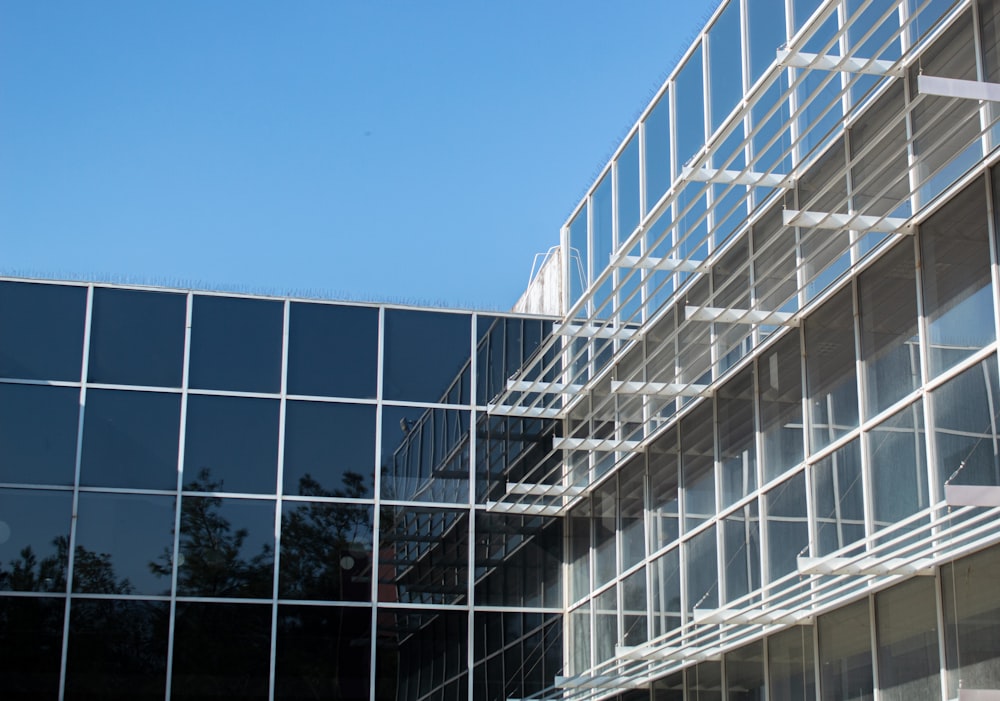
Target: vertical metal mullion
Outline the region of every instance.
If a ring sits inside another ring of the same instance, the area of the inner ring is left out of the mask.
[[[478,314],[471,314],[470,319],[470,357],[469,400],[470,404],[469,425],[469,477],[467,498],[468,502],[467,512],[469,521],[468,526],[469,532],[467,550],[467,600],[469,604],[467,615],[466,663],[467,667],[467,688],[468,698],[474,698],[475,638],[475,568],[476,522],[475,494],[477,461],[477,444],[476,440],[478,376]],[[506,326],[504,326],[503,353],[506,354]]]
[[[850,290],[853,313],[853,323],[857,396],[857,408],[860,427],[866,412],[867,378],[863,378],[864,368],[861,353],[860,337],[861,331],[857,280],[855,276],[850,281],[849,285],[846,289]],[[874,534],[876,530],[874,515],[872,468],[869,453],[870,431],[859,431],[859,436],[861,452],[862,488],[866,537]]]
[[[937,567],[934,574],[937,634],[939,669],[939,681],[942,699],[948,699],[948,676],[946,646],[946,633],[944,613],[944,607],[948,604],[943,599],[942,567]],[[953,568],[955,563],[951,563],[949,567]]]
[[[78,522],[80,477],[82,458],[83,432],[85,419],[87,384],[88,379],[90,340],[92,329],[92,319],[94,292],[94,284],[87,286],[84,327],[82,340],[78,424],[77,429],[72,497],[71,525],[67,550],[66,581],[66,593],[61,647],[58,698],[63,700],[65,692],[69,634],[75,560],[74,555]]]
[[[174,653],[176,607],[177,601],[179,544],[181,525],[181,493],[183,489],[183,475],[188,397],[193,316],[193,293],[188,292],[186,296],[186,310],[185,331],[181,394],[181,411],[178,443],[177,474],[171,567],[170,610],[169,618],[165,694],[166,701],[170,701],[172,686],[172,669]]]
[[[927,322],[924,295],[924,264],[922,258],[921,244],[924,233],[919,226],[912,242],[915,263],[914,290],[917,318],[919,384],[922,388],[930,380],[930,338]],[[936,422],[934,414],[931,394],[923,391],[921,401],[924,408],[924,442],[927,460],[929,503],[936,503],[944,498],[938,486],[940,482],[936,474],[937,468],[936,448],[934,439]],[[994,276],[994,295],[996,295],[996,280]]]
[[[383,393],[385,352],[384,348],[386,308],[380,304],[378,308],[376,402],[376,416],[374,482],[373,536],[372,573],[370,588],[370,605],[369,609],[371,616],[369,650],[370,669],[369,674],[369,701],[376,701],[375,694],[377,682],[377,640],[379,559],[381,555],[379,545],[381,501],[381,472]]]
[[[879,677],[878,642],[876,617],[875,596],[870,593],[867,598],[869,613],[869,628],[871,652],[870,654],[872,665],[872,676],[874,695],[874,700],[879,701],[881,693]]]
[[[275,685],[279,587],[279,580],[281,549],[281,524],[283,488],[283,475],[287,397],[287,379],[289,332],[290,328],[290,302],[287,298],[283,304],[283,321],[279,416],[278,439],[278,461],[276,467],[276,491],[274,521],[274,548],[273,569],[271,631],[269,669],[269,699],[273,701]]]

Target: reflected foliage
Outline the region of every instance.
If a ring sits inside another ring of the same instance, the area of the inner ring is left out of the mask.
[[[62,634],[65,602],[63,598],[7,598],[0,598],[0,676],[3,680],[2,695],[4,699],[28,699],[55,698],[58,692]]]
[[[23,548],[16,559],[11,561],[9,570],[0,569],[0,590],[51,592],[63,592],[66,588],[69,544],[67,536],[59,536],[52,540],[56,553],[39,559],[30,546]],[[117,578],[109,554],[93,552],[78,545],[74,550],[74,580],[76,589],[93,593],[116,594],[129,594],[133,592],[133,587],[127,578]]]

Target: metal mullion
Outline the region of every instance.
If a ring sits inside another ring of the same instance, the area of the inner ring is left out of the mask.
[[[876,615],[875,598],[874,594],[868,594],[866,597],[868,606],[869,616],[870,657],[872,665],[872,676],[874,695],[875,701],[879,701],[881,694],[879,675],[878,645]]]
[[[286,420],[287,414],[287,385],[288,355],[290,331],[290,301],[286,299],[283,304],[283,322],[279,412],[276,488],[274,503],[274,550],[272,579],[271,624],[269,667],[269,699],[274,700],[276,665],[280,560],[281,554],[281,527],[283,508],[283,476]]]
[[[170,701],[172,686],[172,669],[174,654],[176,608],[178,596],[179,545],[181,526],[184,457],[186,436],[186,429],[190,364],[194,293],[188,292],[186,296],[186,312],[184,350],[183,354],[181,411],[179,427],[176,489],[171,568],[171,577],[165,693],[165,701]]]
[[[383,396],[385,349],[385,307],[380,305],[378,309],[376,401],[375,454],[373,497],[374,502],[373,515],[373,548],[371,569],[372,573],[369,599],[369,609],[371,616],[369,650],[370,667],[369,674],[369,700],[375,701],[375,691],[377,684],[377,659],[378,651],[376,647],[378,611],[380,604],[378,600],[379,561],[381,557],[379,542],[381,502],[381,474],[382,432]]]
[[[80,375],[79,410],[76,441],[72,503],[71,524],[67,552],[65,603],[60,658],[60,666],[58,688],[58,698],[63,699],[65,694],[68,657],[68,640],[69,636],[75,560],[75,546],[78,527],[79,505],[79,493],[82,459],[83,436],[86,408],[87,383],[89,368],[89,356],[94,294],[94,284],[89,284],[87,288]]]
[[[466,657],[467,692],[470,699],[474,697],[475,637],[475,565],[476,521],[475,496],[477,461],[477,424],[478,362],[478,332],[479,314],[471,314],[470,319],[470,383],[469,388],[470,396],[468,466],[469,473],[467,514],[469,535],[467,539],[467,593],[466,600],[469,606],[467,622]],[[505,323],[502,355],[506,361],[507,344]]]

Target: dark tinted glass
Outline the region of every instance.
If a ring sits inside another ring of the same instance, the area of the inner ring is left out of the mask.
[[[67,560],[72,500],[72,492],[0,489],[0,590],[62,592],[66,590]]]
[[[182,294],[101,288],[96,288],[94,293],[88,366],[88,380],[93,382],[175,387],[180,387],[182,379],[186,311],[186,296]]]
[[[78,425],[80,391],[75,388],[34,385],[0,384],[0,482],[17,482],[33,484],[56,484],[71,485],[74,479]]]
[[[516,374],[526,360],[531,357],[551,328],[551,323],[540,320],[485,316],[481,315],[477,319],[477,403],[481,405],[487,404],[506,389],[507,379]]]
[[[76,544],[74,555],[74,591],[87,593],[169,595],[175,514],[175,499],[169,496],[81,493],[79,499]]]
[[[280,373],[283,318],[283,306],[282,302],[215,296],[195,296],[193,304],[189,385],[194,388],[259,392],[278,392],[280,388]]]
[[[275,400],[235,397],[211,396],[190,396],[188,402],[184,468],[184,489],[193,491],[274,492],[276,484],[278,441],[279,402]]]
[[[467,666],[468,650],[468,613],[463,612],[404,610],[379,611],[376,627],[379,654],[376,658],[376,699],[435,698],[461,700],[467,698],[467,680],[462,673]],[[449,689],[439,691],[439,695],[429,692],[444,685],[447,680]]]
[[[267,605],[192,603],[178,602],[176,610],[171,699],[227,699],[232,701],[268,699],[268,690],[271,624],[271,607]]]
[[[226,499],[216,497],[202,497],[186,496],[182,498],[178,578],[178,595],[253,598],[270,598],[272,594],[274,539],[274,502],[269,500]]]
[[[333,503],[291,502],[283,503],[279,584],[280,598],[345,601],[371,601],[373,517],[373,507],[348,503]]]
[[[275,699],[287,700],[312,699],[369,699],[371,651],[371,608],[279,606],[277,621]]]
[[[65,603],[63,598],[0,598],[0,676],[3,680],[3,698],[21,700],[55,699],[58,695],[64,609]]]
[[[407,507],[384,507],[380,515],[379,552],[380,556],[378,596],[405,603],[436,604],[462,603],[466,600],[467,588],[468,537],[470,530],[467,511],[411,506]]]
[[[288,401],[286,408],[284,467],[284,493],[314,496],[338,496],[369,499],[373,496],[374,482],[376,413],[374,406],[298,401]]]
[[[169,604],[165,602],[75,599],[71,607],[66,680],[66,699],[163,699],[165,691]]]
[[[86,288],[0,281],[0,377],[78,381],[81,373],[83,336],[86,302]]]
[[[333,396],[360,398],[376,398],[378,350],[378,308],[301,303],[292,303],[290,309],[287,387],[290,394]]]
[[[386,399],[418,401],[468,403],[468,364],[470,352],[470,317],[466,315],[432,312],[387,309],[385,313],[385,333],[383,395]]]
[[[469,439],[469,412],[459,410],[385,406],[382,413],[381,496],[388,499],[451,502],[469,502],[468,483],[470,476]]]
[[[127,487],[157,489],[175,489],[177,481],[177,460],[181,397],[175,394],[102,390],[90,390],[87,394],[87,404],[85,413],[81,470],[81,484],[91,486]]]

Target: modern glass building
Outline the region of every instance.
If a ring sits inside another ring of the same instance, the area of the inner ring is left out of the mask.
[[[0,280],[0,669],[3,698],[475,699],[774,700],[1000,699],[1000,266],[997,211],[1000,205],[1000,0],[729,0],[720,4],[562,230],[560,243],[512,314],[491,314],[16,279]]]

